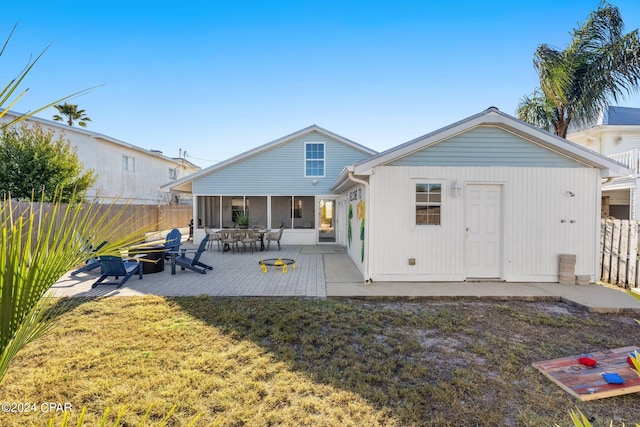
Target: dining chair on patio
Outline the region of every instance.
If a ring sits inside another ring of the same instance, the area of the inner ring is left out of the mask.
[[[281,249],[280,242],[284,229],[284,227],[280,227],[279,231],[269,232],[266,237],[267,243],[267,247],[265,248],[269,251],[271,242],[273,241],[277,242],[279,251]]]
[[[175,265],[180,266],[182,270],[188,269],[202,274],[206,274],[207,270],[211,270],[214,268],[201,262],[200,261],[201,256],[206,249],[206,245],[208,244],[209,236],[207,233],[200,244],[197,250],[191,250],[181,249],[179,254],[172,254],[172,269],[171,273],[175,275]],[[188,253],[194,253],[193,258],[186,257]]]
[[[143,269],[138,260],[129,260],[125,261],[122,257],[116,256],[100,256],[101,270],[101,275],[96,282],[92,283],[92,288],[95,288],[98,284],[109,285],[114,285],[118,288],[123,286],[133,274],[138,273],[140,280],[143,276]],[[122,277],[121,281],[104,283],[102,282],[109,277],[113,277],[117,280]]]
[[[235,253],[235,249],[239,249],[238,244],[240,240],[239,237],[239,230],[233,229],[224,229],[219,232],[222,234],[222,238],[221,242],[223,243],[223,253],[231,249],[233,253]]]
[[[250,229],[240,230],[240,242],[243,246],[243,252],[245,252],[248,245],[251,249],[252,254],[254,249],[257,251],[257,241],[259,240],[259,236],[257,237],[254,231]]]
[[[212,246],[214,241],[217,242],[219,252],[221,248],[221,245],[222,237],[220,233],[221,232],[215,231],[209,227],[205,227],[205,233],[210,236],[209,237],[209,241],[207,247],[207,249],[211,249]]]

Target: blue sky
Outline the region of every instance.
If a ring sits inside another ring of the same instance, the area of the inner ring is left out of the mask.
[[[494,106],[512,116],[521,97],[532,92],[538,81],[532,62],[534,49],[543,42],[563,49],[570,40],[570,31],[599,6],[597,1],[539,0],[535,2],[494,1],[490,2],[372,1],[276,1],[219,1],[165,2],[161,1],[57,2],[35,0],[27,3],[5,2],[0,19],[0,39],[4,39],[16,22],[18,27],[0,63],[0,83],[6,84],[36,55],[53,43],[22,85],[30,92],[13,109],[24,113],[64,96],[100,84],[100,88],[72,100],[94,120],[87,128],[144,148],[160,150],[175,158],[180,148],[187,151],[187,158],[202,168],[315,123],[377,151],[384,150]],[[622,0],[611,3],[619,7],[628,31],[640,27],[640,1]],[[619,105],[640,107],[640,97],[636,95]],[[51,119],[55,109],[42,111],[38,116]]]

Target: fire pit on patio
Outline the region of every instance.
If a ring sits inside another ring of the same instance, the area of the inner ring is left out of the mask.
[[[146,246],[129,250],[129,255],[144,259],[148,261],[141,261],[144,274],[150,274],[164,271],[164,246]]]

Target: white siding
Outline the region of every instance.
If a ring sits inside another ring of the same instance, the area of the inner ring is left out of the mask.
[[[376,168],[370,180],[370,194],[367,206],[369,217],[370,239],[369,269],[373,280],[432,281],[459,281],[465,279],[464,258],[465,230],[464,205],[464,189],[454,196],[451,183],[456,180],[461,187],[468,183],[494,183],[503,185],[503,242],[502,279],[508,281],[533,281],[554,282],[558,281],[558,254],[577,254],[576,274],[595,276],[597,268],[597,248],[599,205],[599,170],[590,168],[468,167],[392,166]],[[415,179],[429,181],[434,180],[443,182],[442,224],[438,226],[415,226],[413,195]],[[416,265],[410,267],[408,258],[416,258]],[[571,198],[568,191],[576,195]]]

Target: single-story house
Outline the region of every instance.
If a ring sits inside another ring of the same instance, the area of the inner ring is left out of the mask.
[[[620,163],[509,116],[492,107],[478,114],[380,153],[314,125],[202,170],[166,186],[166,190],[194,195],[195,240],[204,237],[204,227],[233,227],[238,213],[249,213],[252,225],[260,224],[272,229],[285,226],[282,244],[342,244],[364,276],[362,281],[471,281],[480,280],[557,282],[559,278],[559,254],[576,255],[575,274],[596,278],[599,262],[601,183],[603,179],[629,174],[628,170]]]
[[[215,229],[232,228],[236,225],[238,215],[242,213],[249,215],[250,226],[261,226],[272,229],[285,228],[281,243],[311,245],[319,243],[337,243],[335,216],[337,195],[332,193],[329,188],[345,166],[371,156],[377,152],[315,125],[308,127],[211,166],[163,187],[175,194],[193,194],[195,222],[194,237],[196,241],[204,237],[206,227]]]
[[[489,280],[515,282],[559,282],[559,254],[576,255],[575,274],[598,278],[600,225],[601,181],[606,178],[628,174],[628,170],[620,163],[509,116],[492,107],[483,112],[353,164],[345,168],[330,189],[339,195],[337,215],[346,231],[337,242],[346,246],[351,257],[363,274],[364,281],[463,281]]]

